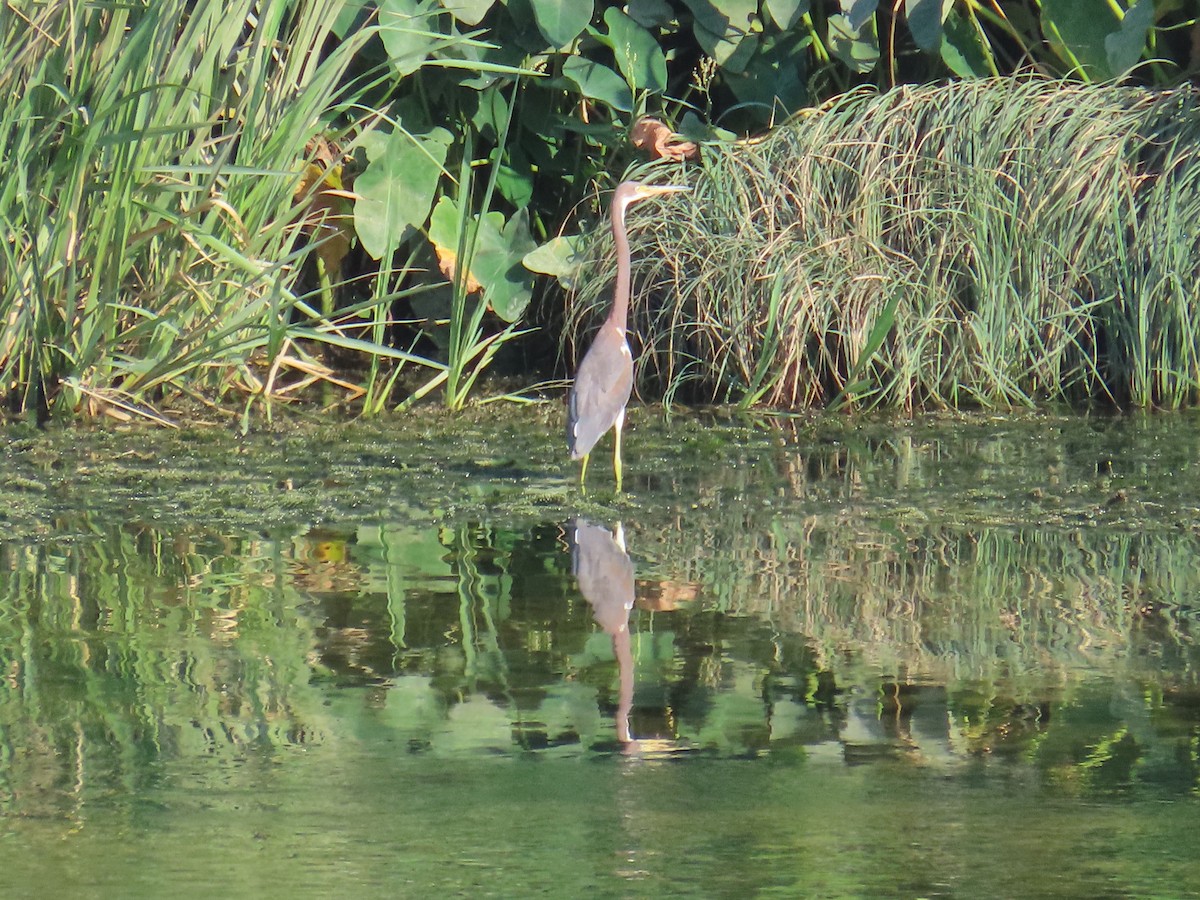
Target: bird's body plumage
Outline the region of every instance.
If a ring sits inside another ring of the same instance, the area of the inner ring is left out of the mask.
[[[577,460],[588,454],[601,437],[621,419],[632,392],[634,371],[632,355],[623,329],[617,329],[606,323],[582,361],[576,376],[575,386],[569,395],[568,426],[567,438],[571,459]]]
[[[629,205],[647,197],[687,189],[677,186],[654,186],[628,181],[619,185],[612,200],[611,219],[617,258],[617,269],[612,309],[581,362],[568,398],[567,441],[571,459],[582,459],[581,482],[585,479],[589,452],[609,429],[614,429],[614,468],[617,490],[621,490],[620,440],[626,405],[631,395],[634,377],[633,359],[626,337],[630,291],[630,253],[624,222],[625,212]]]

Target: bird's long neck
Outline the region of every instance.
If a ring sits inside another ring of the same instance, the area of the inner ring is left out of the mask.
[[[627,329],[629,300],[631,288],[630,250],[625,228],[625,204],[617,204],[612,211],[612,227],[617,259],[617,271],[613,302],[607,323],[615,326],[623,333]]]

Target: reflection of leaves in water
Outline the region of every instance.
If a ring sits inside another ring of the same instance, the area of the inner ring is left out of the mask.
[[[632,495],[626,529],[641,581],[631,621],[636,679],[635,732],[669,744],[727,755],[774,753],[858,762],[884,758],[941,767],[998,758],[1040,768],[1056,783],[1084,792],[1150,782],[1195,787],[1200,777],[1185,745],[1195,730],[1200,664],[1193,633],[1200,582],[1200,538],[1183,512],[1194,502],[1195,481],[1158,471],[1186,472],[1183,438],[1147,445],[1140,434],[1106,422],[1082,436],[1043,428],[1040,441],[971,424],[945,435],[928,426],[865,426],[859,431],[796,430],[780,445],[753,431],[736,450],[720,440],[722,424],[672,423],[675,440],[654,449],[644,427],[631,432],[650,486]],[[0,551],[1,720],[7,746],[29,749],[0,758],[0,803],[13,810],[69,810],[79,803],[76,767],[95,785],[136,783],[147,759],[231,759],[348,739],[385,740],[413,752],[466,756],[525,751],[573,755],[611,746],[617,675],[610,644],[575,591],[557,526],[515,518],[509,528],[411,512],[429,472],[404,472],[392,456],[367,454],[350,495],[381,513],[368,525],[273,527],[263,536],[228,537],[192,528],[98,528],[114,512],[63,520],[75,541],[7,542]],[[151,454],[124,462],[126,478],[153,465]],[[506,490],[538,489],[514,467]],[[461,455],[478,457],[485,442],[467,434]],[[463,503],[442,475],[440,503]],[[1116,489],[1128,493],[1122,509],[1104,504]],[[462,461],[463,480],[491,477]],[[348,465],[323,459],[318,469],[345,473]],[[513,454],[523,458],[526,437],[514,437]]]

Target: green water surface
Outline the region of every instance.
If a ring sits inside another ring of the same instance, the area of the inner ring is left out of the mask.
[[[1200,897],[1200,655],[1192,630],[1200,620],[1200,417],[970,419],[902,421],[741,420],[716,412],[671,419],[635,409],[627,442],[626,497],[613,497],[602,454],[593,460],[591,493],[580,495],[561,447],[559,410],[537,408],[454,419],[282,427],[240,438],[223,427],[8,433],[0,523],[0,897],[433,897]]]

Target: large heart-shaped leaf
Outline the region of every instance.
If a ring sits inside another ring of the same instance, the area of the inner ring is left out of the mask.
[[[529,0],[538,28],[554,48],[565,47],[581,34],[591,20],[594,10],[594,0]]]
[[[1117,75],[1121,75],[1133,68],[1141,58],[1145,49],[1149,32],[1154,23],[1155,13],[1153,0],[1140,0],[1126,12],[1117,31],[1109,34],[1105,37],[1104,44],[1110,71]]]
[[[943,23],[953,7],[955,0],[905,0],[905,12],[910,31],[917,46],[926,51],[933,52],[939,49],[943,32]]]
[[[840,5],[852,31],[857,32],[874,16],[878,6],[878,0],[840,0]]]
[[[962,78],[986,77],[994,72],[989,64],[990,50],[978,27],[974,22],[952,10],[943,24],[943,34],[940,51],[943,61],[952,72]]]
[[[452,14],[459,21],[471,26],[478,25],[494,4],[496,0],[440,0],[442,7]]]
[[[791,29],[802,17],[810,11],[810,0],[764,0],[763,7],[779,29],[786,31]]]
[[[761,48],[752,58],[742,73],[727,73],[727,83],[740,103],[750,107],[758,107],[758,114],[763,123],[785,118],[810,102],[807,86],[806,57],[804,51],[811,42],[809,35],[798,30],[769,36],[763,40]]]
[[[1108,80],[1119,74],[1111,68],[1105,42],[1109,35],[1119,31],[1121,23],[1108,0],[1042,0],[1042,23],[1051,45],[1064,60],[1071,64],[1078,62],[1083,68],[1078,74],[1090,80]]]
[[[553,275],[563,287],[569,290],[577,285],[579,273],[586,258],[585,250],[588,242],[587,235],[577,234],[556,237],[527,253],[523,258],[523,265],[534,272]]]
[[[375,133],[363,142],[370,162],[355,182],[354,225],[362,245],[373,258],[379,259],[397,247],[407,227],[421,227],[428,218],[451,138],[448,130],[436,128],[424,135],[413,135],[398,128],[389,135]]]
[[[497,315],[509,322],[516,321],[523,313],[532,295],[533,276],[522,264],[522,258],[536,247],[529,234],[527,212],[524,208],[506,223],[500,212],[490,212],[481,217],[473,216],[470,221],[464,221],[459,207],[447,197],[441,197],[430,219],[429,235],[447,278],[453,278],[459,265],[458,253],[464,228],[475,227],[474,244],[469,247],[469,271],[458,273],[458,277],[465,279],[466,291],[481,291],[483,298]]]
[[[828,18],[830,51],[853,71],[860,73],[869,72],[875,68],[879,58],[879,47],[874,18],[870,19],[861,29],[853,28],[846,15],[835,15]]]
[[[437,31],[435,17],[442,12],[437,0],[380,0],[378,7],[379,33],[392,65],[401,77],[416,71],[436,48],[443,43],[442,35]]]
[[[573,55],[564,61],[562,71],[564,76],[576,84],[583,95],[592,99],[599,100],[620,111],[631,112],[633,100],[631,89],[623,78],[602,64],[587,60]]]
[[[758,4],[757,0],[684,0],[693,15],[693,32],[702,49],[719,65],[740,72],[748,60],[750,54],[737,52],[744,41],[752,32],[756,23]]]
[[[665,0],[630,0],[625,9],[628,15],[641,25],[648,28],[654,28],[667,25],[674,17],[673,10]]]
[[[645,90],[655,93],[665,91],[667,74],[666,60],[662,50],[652,34],[627,15],[613,6],[605,11],[604,20],[608,28],[612,50],[618,66],[628,82],[636,90]]]
[[[533,279],[530,273],[523,265],[523,257],[536,246],[529,232],[527,208],[521,208],[501,229],[501,244],[495,248],[495,262],[485,256],[479,269],[488,280],[484,296],[498,316],[507,322],[515,322],[522,316],[532,297]]]

